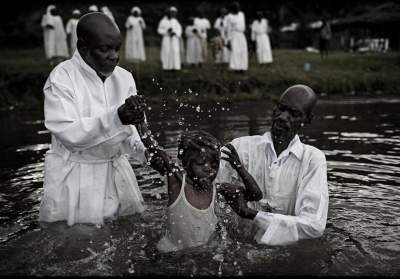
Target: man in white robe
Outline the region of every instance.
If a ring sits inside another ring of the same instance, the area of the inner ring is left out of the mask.
[[[118,216],[139,213],[144,210],[143,199],[134,173],[128,160],[128,156],[141,163],[145,162],[144,149],[136,129],[132,124],[137,124],[144,120],[144,112],[134,104],[137,90],[131,73],[117,66],[119,58],[118,54],[121,44],[121,35],[115,24],[104,14],[96,12],[87,14],[80,19],[77,29],[78,41],[77,49],[72,58],[59,64],[50,74],[44,86],[44,104],[45,126],[51,133],[51,149],[45,154],[44,192],[41,202],[38,221],[50,222],[66,220],[68,225],[83,223],[102,224],[105,218],[113,219]]]
[[[133,7],[131,11],[131,15],[127,19],[125,25],[126,29],[127,29],[126,33],[125,48],[125,56],[126,60],[131,62],[144,61],[146,60],[144,43],[143,36],[143,31],[146,27],[145,20],[140,16],[141,12],[140,7]]]
[[[202,62],[203,64],[202,47],[202,38],[200,34],[200,30],[198,28],[195,24],[195,20],[192,16],[190,19],[189,17],[189,25],[185,27],[186,43],[186,63],[192,66],[199,66]]]
[[[194,25],[198,28],[200,32],[199,33],[201,39],[202,53],[203,61],[206,62],[207,60],[208,55],[208,51],[207,32],[211,27],[209,20],[203,16],[203,14],[200,10],[198,13],[198,18],[197,16],[194,20]]]
[[[260,64],[272,63],[273,60],[269,36],[268,35],[269,30],[268,21],[263,15],[262,11],[257,11],[257,19],[252,22],[251,29],[251,40],[255,42],[256,46],[257,61]]]
[[[79,18],[81,14],[79,10],[78,9],[74,9],[72,13],[72,17],[68,22],[66,26],[67,40],[68,38],[69,45],[70,55],[71,57],[74,53],[76,49],[77,38],[76,29],[79,19]]]
[[[273,245],[283,245],[300,240],[320,237],[325,229],[327,217],[329,200],[327,178],[327,166],[324,153],[315,147],[301,143],[297,132],[312,119],[312,111],[316,103],[316,96],[312,89],[304,85],[295,85],[287,89],[282,95],[273,113],[271,131],[261,135],[247,136],[234,139],[231,143],[238,153],[238,158],[232,161],[232,153],[228,149],[227,157],[222,158],[216,182],[220,183],[221,192],[234,211],[242,218],[238,223],[236,234],[243,235],[250,233],[258,243]],[[263,198],[257,202],[248,202],[244,199],[242,183],[238,175],[240,168],[244,168],[253,176],[263,194]],[[233,224],[237,221],[233,220]]]
[[[57,63],[55,60],[65,59],[69,56],[68,52],[68,48],[66,39],[66,35],[61,17],[59,16],[55,6],[54,5],[50,5],[47,7],[46,14],[42,15],[41,26],[43,30],[44,42],[44,46],[46,58],[50,61],[50,64]]]
[[[215,20],[214,25],[214,29],[218,29],[222,38],[224,46],[223,46],[221,59],[216,61],[216,63],[229,63],[229,50],[227,46],[228,42],[227,33],[227,11],[228,10],[223,7],[222,7],[219,12],[219,17]]]
[[[231,13],[227,17],[227,35],[229,43],[228,44],[230,48],[230,56],[229,69],[240,72],[248,70],[248,51],[247,42],[246,38],[244,34],[245,30],[245,18],[244,14],[240,9],[239,3],[235,1],[232,4],[231,9]]]
[[[157,31],[162,36],[160,56],[163,71],[164,70],[180,70],[181,68],[180,40],[182,33],[182,28],[180,24],[176,18],[177,10],[175,7],[170,7],[169,12],[167,16],[163,17],[159,23]]]

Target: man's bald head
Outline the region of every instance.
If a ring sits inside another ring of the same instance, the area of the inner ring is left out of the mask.
[[[309,87],[305,85],[299,84],[290,87],[286,89],[280,98],[280,101],[282,101],[289,98],[295,98],[296,102],[298,106],[302,107],[307,114],[309,118],[312,112],[312,111],[315,106],[317,101],[317,97],[313,90]]]
[[[119,60],[119,52],[121,45],[121,34],[119,29],[115,23],[105,14],[97,12],[93,12],[85,15],[79,20],[77,27],[77,37],[78,35],[77,48],[79,53],[84,61],[95,70],[98,75],[104,80],[107,77],[111,75]]]
[[[86,41],[88,40],[97,39],[99,35],[107,35],[109,33],[114,36],[116,33],[120,34],[120,31],[118,27],[108,16],[103,13],[97,12],[93,12],[84,15],[80,19],[77,26],[77,38]]]

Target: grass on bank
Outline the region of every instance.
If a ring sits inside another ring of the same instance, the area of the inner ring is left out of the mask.
[[[214,64],[210,58],[201,68],[191,68],[184,64],[181,71],[172,73],[162,71],[159,59],[159,48],[155,47],[146,48],[147,61],[139,64],[129,63],[123,59],[124,53],[122,49],[120,65],[126,69],[131,71],[136,81],[138,90],[147,97],[155,101],[165,98],[173,98],[177,95],[189,101],[194,98],[198,101],[237,100],[246,100],[266,98],[274,98],[289,86],[298,83],[303,83],[309,85],[317,92],[324,96],[333,96],[346,94],[359,95],[398,95],[400,91],[400,53],[396,52],[383,53],[354,54],[337,51],[331,52],[327,58],[322,60],[318,53],[309,53],[303,50],[273,49],[274,63],[266,65],[260,65],[256,63],[255,53],[250,54],[248,71],[240,74],[228,71],[226,67]],[[51,69],[44,57],[43,49],[36,49],[6,50],[0,53],[0,106],[35,106],[42,101],[42,87]],[[308,72],[304,72],[304,63],[310,63],[312,69]]]

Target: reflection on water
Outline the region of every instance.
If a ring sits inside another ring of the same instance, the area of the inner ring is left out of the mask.
[[[325,152],[328,162],[328,172],[330,203],[327,228],[322,238],[315,240],[307,240],[284,247],[270,247],[230,238],[226,233],[227,224],[223,221],[218,236],[206,246],[170,254],[161,254],[154,248],[165,228],[166,187],[158,174],[146,166],[134,166],[144,198],[150,207],[142,216],[131,216],[108,222],[102,227],[79,225],[68,227],[61,222],[40,230],[37,223],[38,209],[42,191],[44,153],[48,149],[49,135],[44,126],[41,112],[1,113],[0,123],[4,131],[0,140],[3,155],[0,164],[0,249],[11,256],[0,260],[0,274],[65,275],[122,275],[126,274],[143,275],[216,275],[229,276],[252,275],[290,275],[307,274],[330,275],[398,275],[400,271],[400,183],[400,119],[397,114],[399,102],[351,101],[321,102],[316,112],[316,118],[310,126],[305,128],[302,140],[316,146]],[[147,114],[153,131],[161,145],[165,147],[170,155],[176,158],[177,141],[181,130],[199,128],[209,131],[224,142],[240,136],[261,134],[270,128],[271,105],[260,102],[233,105],[219,104],[195,106],[178,103],[151,107]]]

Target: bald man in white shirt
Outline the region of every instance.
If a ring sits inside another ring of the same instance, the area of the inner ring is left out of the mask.
[[[287,89],[281,96],[273,112],[271,131],[262,135],[248,136],[237,138],[232,141],[228,150],[222,151],[229,157],[222,157],[219,172],[215,182],[219,183],[220,191],[235,212],[244,220],[238,229],[242,229],[246,224],[250,225],[249,232],[255,233],[254,237],[257,242],[270,245],[282,245],[300,240],[320,237],[325,229],[328,210],[328,201],[327,166],[324,153],[315,147],[302,143],[297,134],[303,126],[311,122],[313,116],[312,111],[316,103],[316,95],[310,87],[303,85],[295,85]],[[262,199],[256,202],[248,202],[239,176],[243,168],[253,176],[263,194]]]

